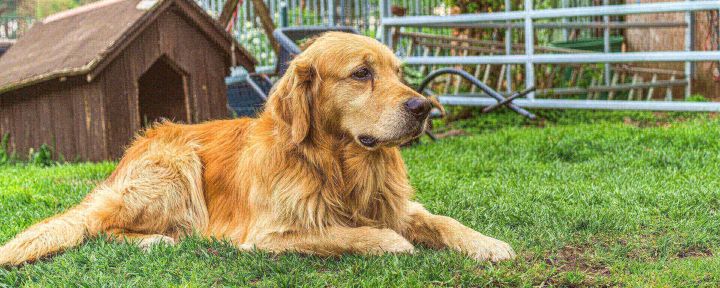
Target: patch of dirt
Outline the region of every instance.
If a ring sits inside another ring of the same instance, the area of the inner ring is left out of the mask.
[[[624,117],[623,120],[624,124],[641,128],[663,127],[667,128],[672,126],[671,122],[683,122],[687,120],[683,118],[677,118],[670,121],[665,119],[668,117],[660,117],[655,121],[640,121],[633,119],[630,117]],[[660,113],[659,111],[655,113]]]
[[[436,134],[434,135],[439,139],[441,139],[450,137],[463,136],[468,135],[468,133],[466,131],[458,129],[453,129],[448,131]]]
[[[693,247],[685,249],[684,249],[680,251],[677,255],[677,257],[681,259],[686,258],[712,257],[713,255],[712,251],[708,248],[704,247]]]
[[[581,271],[591,275],[602,276],[610,275],[610,271],[609,268],[601,263],[596,263],[584,255],[591,251],[589,247],[579,246],[568,246],[570,245],[564,247],[553,256],[545,258],[546,264],[556,267],[560,272]]]
[[[542,280],[538,287],[554,286],[565,287],[609,287],[617,285],[615,284],[606,282],[606,279],[602,280],[597,278],[608,276],[611,274],[610,269],[606,266],[594,260],[587,255],[591,253],[592,248],[588,246],[574,246],[568,245],[554,253],[545,255],[538,258],[532,256],[528,261],[536,261],[540,259],[546,264],[556,269],[553,274]],[[568,283],[567,273],[581,271],[586,276],[579,283],[574,281]]]
[[[448,113],[446,117],[447,122],[452,122],[460,120],[468,119],[473,117],[473,111],[474,110],[469,107],[463,107],[461,110],[455,113]]]

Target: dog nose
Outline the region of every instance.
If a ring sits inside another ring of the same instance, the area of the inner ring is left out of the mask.
[[[421,119],[427,116],[431,108],[431,104],[428,100],[418,97],[416,97],[409,100],[404,103],[405,108],[414,116],[419,119]]]

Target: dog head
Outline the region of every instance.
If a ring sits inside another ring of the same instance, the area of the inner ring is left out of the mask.
[[[404,84],[401,79],[401,64],[389,48],[369,37],[339,32],[329,32],[307,42],[305,50],[291,62],[286,73],[278,83],[268,105],[269,111],[289,125],[292,142],[299,144],[316,134],[324,134],[336,137],[352,138],[356,144],[370,150],[383,146],[395,146],[406,142],[421,135],[427,123],[429,113],[433,103]]]

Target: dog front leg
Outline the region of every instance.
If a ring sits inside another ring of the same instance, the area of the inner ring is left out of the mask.
[[[388,229],[380,229],[368,227],[327,227],[323,232],[296,231],[276,232],[267,234],[250,243],[242,244],[239,248],[248,249],[254,247],[261,250],[277,253],[288,252],[297,252],[325,256],[333,256],[350,253],[373,255],[379,255],[385,253],[412,253],[415,249],[410,242],[395,231]]]
[[[409,204],[410,214],[410,222],[403,234],[414,243],[420,243],[434,249],[449,248],[462,252],[475,259],[480,260],[491,260],[492,262],[515,258],[515,254],[511,247],[505,242],[486,236],[472,229],[465,226],[456,220],[449,217],[434,215],[429,212],[419,203],[413,202]]]

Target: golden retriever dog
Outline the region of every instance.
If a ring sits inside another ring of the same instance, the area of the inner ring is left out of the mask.
[[[398,145],[422,135],[432,102],[401,82],[399,61],[387,47],[368,37],[331,31],[316,39],[290,63],[288,71],[279,81],[261,115],[256,119],[219,120],[195,125],[160,123],[138,136],[127,150],[114,172],[79,204],[64,213],[35,224],[0,248],[0,265],[20,265],[80,244],[87,238],[105,235],[109,239],[129,242],[146,249],[160,243],[173,244],[191,234],[227,240],[243,250],[256,249],[278,253],[289,251],[328,256],[352,253],[375,255],[385,253],[413,253],[415,243],[432,248],[451,248],[475,259],[497,261],[514,257],[514,252],[508,244],[481,234],[448,217],[433,215],[412,199],[413,193]]]

